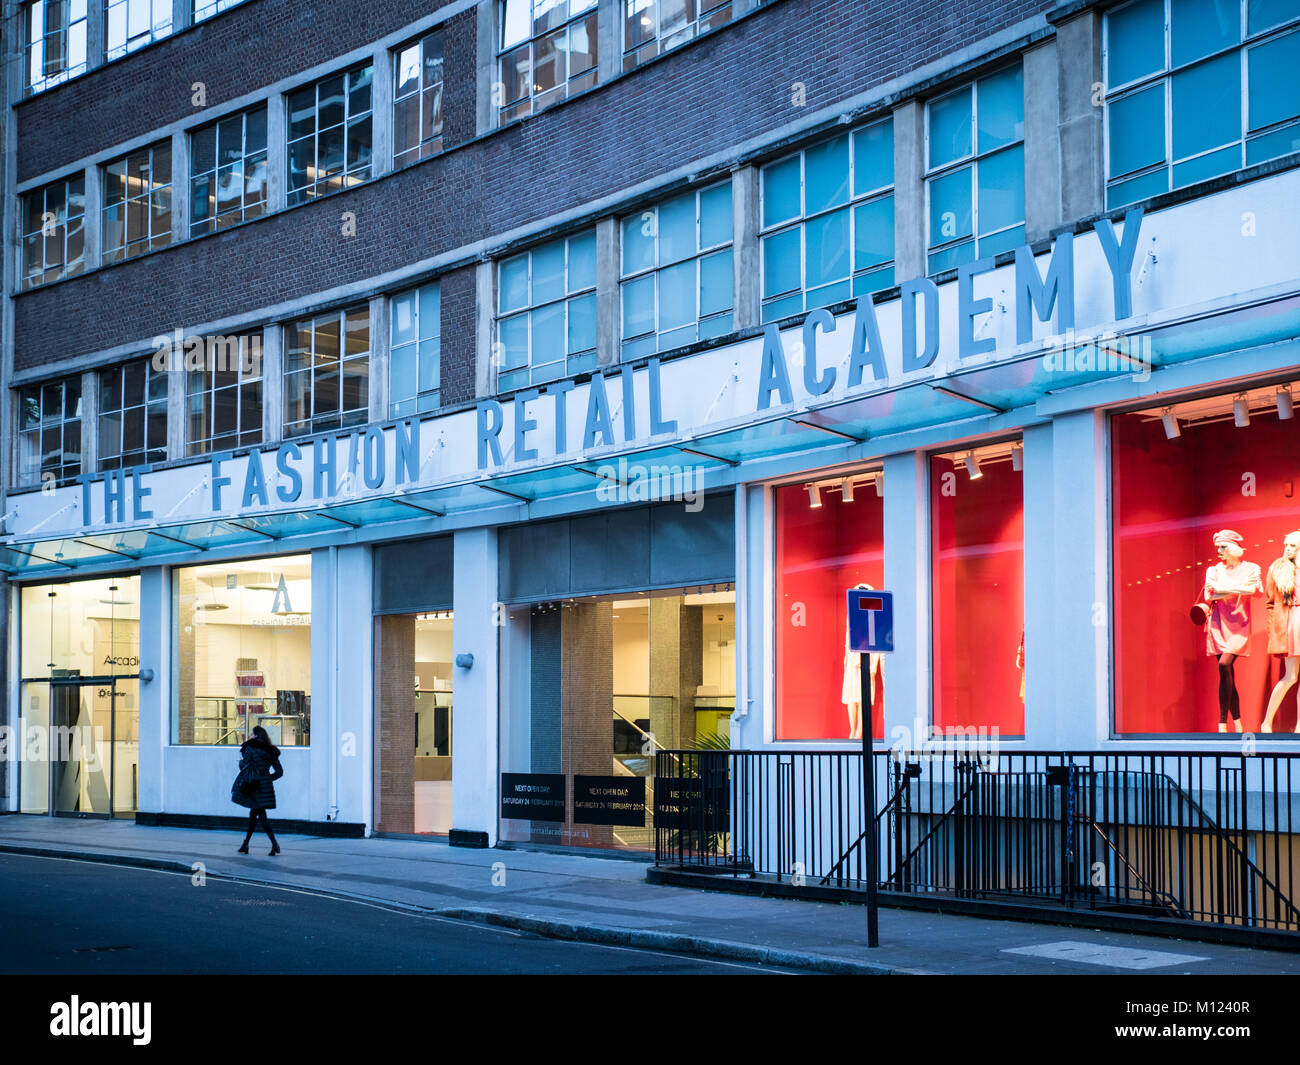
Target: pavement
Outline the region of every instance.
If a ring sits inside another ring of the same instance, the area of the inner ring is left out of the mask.
[[[815,972],[842,974],[1300,974],[1300,953],[1084,928],[891,908],[879,911],[880,947],[866,946],[866,910],[858,905],[746,896],[646,883],[646,862],[589,855],[499,848],[483,850],[452,848],[440,839],[340,839],[281,834],[282,854],[271,859],[264,836],[255,837],[251,856],[236,855],[239,832],[140,826],[130,821],[98,821],[23,815],[0,816],[0,851],[186,872],[227,881],[295,888],[337,898],[576,941],[633,947]]]

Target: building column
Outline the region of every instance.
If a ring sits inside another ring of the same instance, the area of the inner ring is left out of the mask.
[[[499,640],[504,612],[497,609],[498,569],[498,538],[496,528],[480,528],[455,532],[453,592],[454,634],[454,656],[472,655],[472,665],[453,665],[452,775],[452,841],[493,846],[497,841],[499,792],[498,731]]]
[[[91,71],[104,64],[106,49],[106,28],[105,5],[101,0],[87,0],[87,70]]]
[[[152,670],[154,679],[138,681],[138,778],[137,807],[140,812],[156,813],[165,812],[164,750],[171,741],[171,634],[172,620],[171,571],[161,566],[141,569],[140,584],[139,655],[141,672]]]
[[[477,29],[476,50],[477,54],[476,135],[481,135],[495,128],[504,90],[499,78],[496,60],[496,4],[480,3],[477,7]]]
[[[756,166],[743,166],[732,172],[734,298],[733,327],[737,330],[759,325],[761,321],[761,284],[760,243],[761,218],[759,212],[759,172]]]
[[[180,243],[188,238],[190,215],[190,172],[189,135],[184,131],[176,131],[171,137],[172,217],[172,243]]]
[[[598,366],[605,367],[614,365],[621,361],[620,266],[620,236],[618,219],[611,217],[599,220],[596,227],[597,311],[597,352]]]
[[[189,27],[192,23],[192,16],[194,4],[194,0],[172,0],[172,33],[174,34]],[[92,1],[91,6],[96,6]]]
[[[476,308],[476,341],[475,396],[479,398],[494,395],[496,388],[496,373],[499,361],[496,357],[496,345],[494,328],[496,299],[495,292],[495,264],[490,261],[478,263],[475,270]]]
[[[394,137],[393,125],[394,117],[393,109],[394,81],[393,62],[386,46],[378,46],[372,53],[373,70],[372,83],[372,177],[377,177],[388,173],[392,170]]]
[[[333,819],[348,824],[362,824],[373,830],[374,655],[373,626],[368,623],[373,613],[373,563],[370,545],[349,545],[335,549],[334,585],[329,602],[331,652],[328,665],[335,673],[329,706],[330,731],[325,730],[315,716],[316,698],[312,699],[313,719],[312,745],[321,744],[333,761]],[[321,614],[313,587],[313,622]]]
[[[1059,174],[1062,218],[1068,220],[1091,217],[1104,210],[1104,161],[1101,42],[1101,14],[1091,8],[1057,25]]]
[[[82,456],[81,465],[83,474],[94,473],[98,468],[98,435],[100,402],[99,401],[99,380],[97,371],[92,370],[81,373],[82,405],[81,434]]]
[[[1058,66],[1056,41],[1051,38],[1026,51],[1023,57],[1023,75],[1025,134],[1025,206],[1026,240],[1031,243],[1048,236],[1061,224],[1061,187],[1060,142],[1058,134]]]
[[[386,294],[370,298],[369,306],[370,356],[368,377],[369,399],[368,418],[371,424],[388,420],[390,404],[390,356],[391,348],[389,298]]]
[[[622,69],[622,0],[599,0],[598,9],[597,74],[598,84],[605,84],[617,75]],[[496,5],[485,5],[492,8]]]
[[[884,590],[894,591],[894,652],[884,658],[884,742],[891,746],[902,740],[902,746],[914,748],[924,742],[930,735],[932,674],[930,652],[931,647],[929,489],[926,458],[922,452],[911,452],[884,458]]]
[[[927,275],[925,201],[923,178],[925,164],[924,150],[923,104],[912,99],[894,109],[894,127],[895,280],[898,283]]]
[[[775,736],[775,705],[771,698],[774,676],[774,607],[769,593],[773,586],[771,561],[774,557],[773,532],[768,505],[771,491],[762,485],[741,485],[736,491],[736,667],[737,673],[736,708],[731,721],[731,745],[733,749],[756,749]],[[771,728],[765,728],[765,720],[771,720]]]
[[[188,374],[184,366],[184,346],[180,350],[173,353],[175,363],[169,366],[166,373],[167,389],[167,457],[169,461],[184,459],[186,451],[187,420],[187,380]]]
[[[90,164],[84,170],[85,211],[83,220],[85,269],[89,270],[100,265],[102,245],[103,188],[98,165]]]
[[[267,195],[266,214],[273,214],[284,209],[287,201],[288,157],[288,126],[286,97],[282,94],[272,94],[267,104]]]
[[[1053,429],[1050,425],[1028,427],[1023,433],[1024,461],[1022,484],[1024,543],[1023,556],[1024,602],[1024,683],[1024,734],[1030,749],[1052,749],[1058,742],[1057,708],[1055,704],[1057,655],[1055,624],[1061,610],[1055,600],[1057,575],[1061,565],[1055,554],[1053,477],[1054,451]],[[1065,543],[1075,543],[1068,535]]]
[[[283,343],[284,329],[279,323],[265,325],[261,332],[261,365],[263,389],[263,443],[267,445],[279,443],[282,438],[284,421],[283,362]]]

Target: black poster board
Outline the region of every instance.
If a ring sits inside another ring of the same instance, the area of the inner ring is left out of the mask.
[[[561,774],[530,774],[502,773],[501,778],[501,817],[506,818],[561,823],[565,822],[566,804],[565,777]]]
[[[574,824],[631,826],[644,827],[646,822],[646,799],[645,778],[630,776],[596,776],[574,775]]]

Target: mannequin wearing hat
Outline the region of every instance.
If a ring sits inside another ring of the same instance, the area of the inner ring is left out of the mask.
[[[841,700],[846,706],[851,739],[862,739],[861,671],[861,657],[859,652],[850,650],[848,624],[846,616],[846,637]],[[883,654],[872,652],[869,656],[869,698],[874,706],[877,677],[883,682]],[[855,587],[860,590],[873,590],[869,584],[860,583]],[[867,712],[872,712],[869,705]]]
[[[1206,653],[1217,658],[1219,677],[1219,732],[1227,732],[1229,717],[1236,727],[1230,731],[1240,731],[1239,698],[1235,682],[1234,669],[1236,658],[1248,654],[1251,626],[1250,599],[1263,594],[1261,571],[1257,564],[1244,561],[1243,537],[1233,530],[1222,530],[1213,537],[1220,561],[1207,570],[1202,596],[1209,608],[1205,624]]]
[[[1272,690],[1261,731],[1271,733],[1275,715],[1300,674],[1300,603],[1296,596],[1297,556],[1300,552],[1300,529],[1287,535],[1284,542],[1283,555],[1272,563],[1265,578],[1265,594],[1267,599],[1268,631],[1268,653],[1284,655],[1284,673]],[[1295,730],[1300,733],[1300,719]]]

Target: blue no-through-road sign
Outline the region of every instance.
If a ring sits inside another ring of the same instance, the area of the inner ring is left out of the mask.
[[[847,592],[849,628],[849,650],[856,652],[892,652],[894,648],[893,619],[893,596],[891,592],[868,589],[852,589]]]

